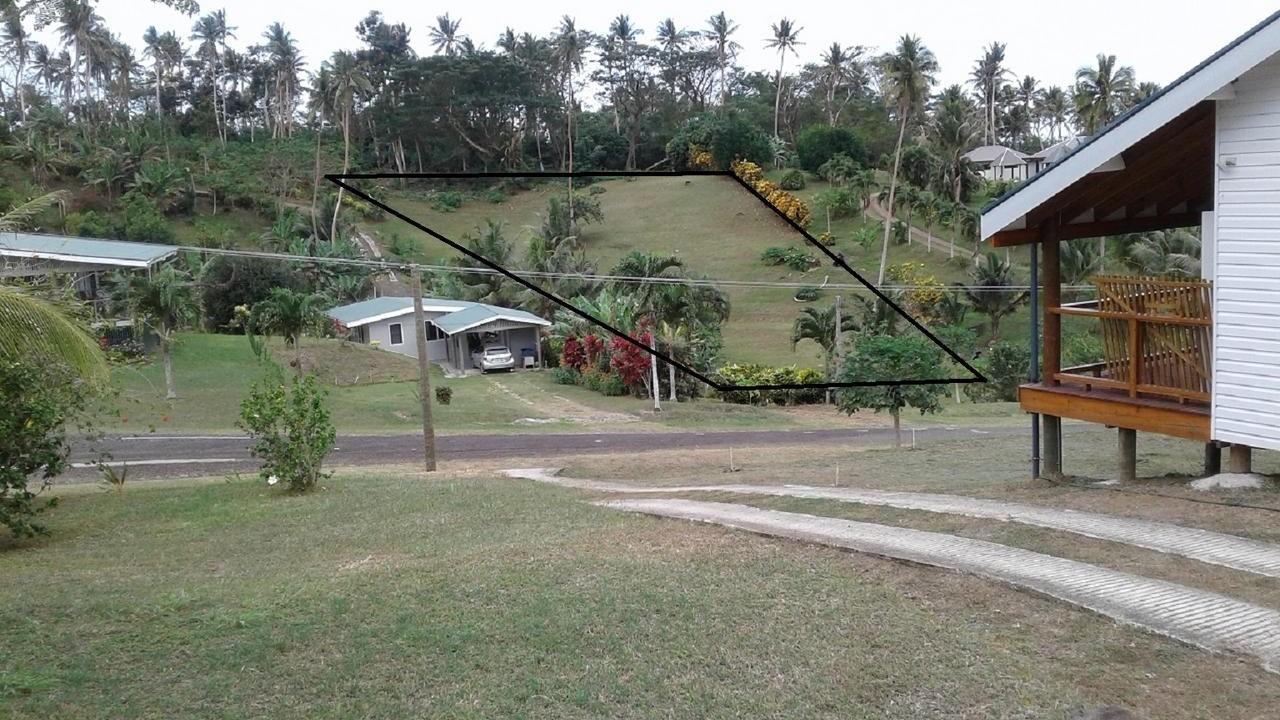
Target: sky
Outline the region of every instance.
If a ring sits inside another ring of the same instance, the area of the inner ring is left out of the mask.
[[[491,47],[508,24],[518,32],[550,33],[565,13],[576,18],[579,27],[603,33],[614,16],[626,12],[650,40],[659,21],[670,16],[682,27],[701,30],[709,16],[722,10],[740,26],[734,38],[742,45],[738,63],[749,69],[776,69],[777,55],[763,47],[771,25],[784,15],[801,26],[799,56],[786,58],[789,66],[815,61],[832,42],[888,51],[904,32],[919,35],[941,63],[940,84],[964,83],[980,51],[993,40],[1007,43],[1007,67],[1020,76],[1031,74],[1045,85],[1070,85],[1079,66],[1091,63],[1100,51],[1116,55],[1121,63],[1135,67],[1139,80],[1167,84],[1276,10],[1274,0],[1079,0],[1068,3],[1036,0],[899,0],[889,3],[794,0],[778,4],[651,0],[633,4],[560,0],[467,2],[422,2],[418,0],[313,0],[201,0],[202,12],[224,8],[237,36],[236,48],[257,42],[266,25],[279,20],[293,34],[312,68],[335,50],[359,46],[353,27],[371,10],[380,10],[389,21],[409,24],[412,44],[419,54],[430,54],[428,29],[437,15],[447,12],[462,21],[461,30],[482,46]],[[99,0],[99,11],[112,31],[137,48],[148,25],[188,35],[193,19],[148,0]]]

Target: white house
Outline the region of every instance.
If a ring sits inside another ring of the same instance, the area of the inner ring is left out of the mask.
[[[1145,430],[1231,446],[1233,470],[1248,470],[1251,448],[1280,448],[1280,15],[1276,13],[988,207],[982,214],[982,236],[997,245],[1039,244],[1044,284],[1044,349],[1041,379],[1020,389],[1023,408],[1047,416],[1045,454],[1051,472],[1061,456],[1060,416],[1084,419],[1120,428],[1122,463],[1131,458],[1134,431]],[[1099,303],[1060,304],[1058,244],[1065,240],[1196,226],[1202,234],[1202,280],[1101,279]],[[1091,316],[1103,323],[1111,342],[1104,365],[1086,368],[1060,368],[1060,324],[1062,315]],[[1214,467],[1212,446],[1205,458]]]
[[[107,240],[22,232],[0,232],[0,277],[33,277],[56,273],[70,275],[80,299],[97,303],[99,299],[99,276],[100,272],[135,271],[150,271],[176,255],[178,248],[168,245]]]
[[[1029,175],[1027,155],[1016,150],[1001,145],[986,145],[974,149],[963,155],[986,179],[995,181],[1006,180],[1020,181],[1026,179]]]
[[[500,344],[509,348],[519,364],[521,357],[530,355],[541,365],[539,329],[552,325],[549,321],[527,312],[475,302],[425,298],[423,302],[428,359],[463,371],[473,367],[471,353],[489,344]],[[376,343],[381,348],[417,358],[417,340],[412,299],[407,297],[381,297],[329,309],[326,314],[355,339],[364,343]]]

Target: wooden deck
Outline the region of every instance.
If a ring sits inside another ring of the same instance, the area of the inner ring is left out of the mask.
[[[1208,404],[1148,397],[1132,397],[1126,390],[1096,387],[1088,388],[1071,385],[1029,384],[1019,387],[1019,403],[1026,412],[1080,420],[1139,431],[1152,432],[1193,440],[1208,442],[1210,438],[1210,410]]]

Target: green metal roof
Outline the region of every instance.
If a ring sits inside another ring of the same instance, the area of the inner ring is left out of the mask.
[[[480,303],[436,298],[424,298],[424,311],[446,313],[432,319],[433,324],[447,334],[455,334],[495,320],[501,320],[545,326],[550,325],[548,321],[528,312]],[[346,327],[350,328],[407,314],[413,311],[413,300],[406,297],[381,297],[333,308],[327,311],[327,315]]]
[[[169,257],[177,252],[177,246],[29,233],[15,233],[5,232],[0,234],[0,256],[4,256],[121,267],[148,267]]]

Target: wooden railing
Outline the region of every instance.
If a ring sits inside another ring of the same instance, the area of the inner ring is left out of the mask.
[[[1180,402],[1207,402],[1210,398],[1212,325],[1211,314],[1211,282],[1146,277],[1104,276],[1093,279],[1099,293],[1096,301],[1069,304],[1049,310],[1059,315],[1097,318],[1101,321],[1104,355],[1103,362],[1063,370],[1053,377],[1059,382],[1125,390],[1129,396],[1152,395],[1174,398]]]

